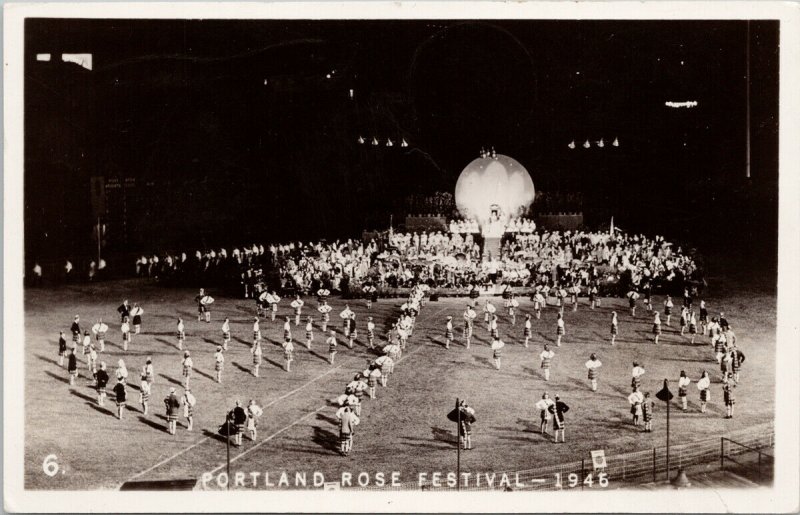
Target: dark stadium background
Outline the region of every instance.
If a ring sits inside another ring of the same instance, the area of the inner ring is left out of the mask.
[[[613,215],[618,227],[671,236],[711,253],[755,255],[759,265],[774,265],[777,246],[778,108],[778,21],[750,22],[752,178],[745,179],[746,21],[261,21],[27,19],[25,31],[25,262],[91,258],[96,252],[90,178],[116,179],[125,192],[107,191],[105,255],[191,250],[207,246],[232,246],[246,243],[360,236],[362,229],[384,229],[396,200],[413,193],[452,192],[459,173],[484,145],[517,159],[531,172],[537,190],[583,192],[587,225],[598,227]],[[93,53],[94,70],[59,61],[62,52]],[[663,105],[665,101],[698,100],[696,109],[670,109]],[[607,147],[582,149],[582,141],[602,138]],[[52,62],[37,62],[36,53],[52,53]],[[373,136],[381,138],[380,147],[369,145]],[[396,146],[383,145],[389,136]],[[620,147],[609,145],[618,136]]]

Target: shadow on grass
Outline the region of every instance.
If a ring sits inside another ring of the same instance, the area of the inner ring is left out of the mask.
[[[458,444],[458,440],[457,436],[454,431],[452,431],[433,426],[431,428],[432,435],[434,440],[451,444],[456,445]]]
[[[102,414],[110,416],[116,418],[116,413],[115,413],[108,409],[107,408],[98,406],[96,403],[87,401],[85,404]]]
[[[159,342],[163,344],[173,348],[177,348],[177,344],[176,346],[172,341],[162,338],[155,338],[155,341]]]
[[[264,362],[265,361],[271,364],[277,368],[282,370],[285,368],[284,367],[283,363],[280,363],[272,360],[268,358],[264,358]]]
[[[160,431],[167,432],[167,429],[165,425],[162,425],[142,415],[138,417],[140,421],[144,424]]]
[[[539,432],[540,426],[538,419],[536,421],[529,419],[518,418],[516,423],[524,426],[524,432],[537,433]],[[503,427],[498,429],[504,429]]]
[[[316,419],[325,421],[333,425],[337,425],[338,427],[338,420],[333,417],[328,416],[321,413],[317,413],[316,415]]]
[[[494,368],[494,365],[489,358],[481,356],[472,356],[475,361],[484,365],[491,368]]]
[[[75,389],[73,388],[69,390],[71,394],[84,400],[89,402],[87,403],[90,403],[95,404],[96,400],[94,397],[79,392]]]
[[[220,442],[224,444],[226,441],[226,437],[216,432],[213,432],[206,429],[202,429],[202,434],[207,437],[215,440]]]
[[[161,377],[168,381],[169,383],[174,384],[178,386],[183,386],[183,383],[179,380],[172,377],[166,375],[162,373],[163,374],[157,374]]]
[[[328,361],[328,357],[327,356],[323,356],[314,351],[309,351],[309,355],[310,355],[314,356],[318,358],[322,361],[326,362]]]
[[[216,377],[215,377],[204,372],[197,368],[194,368],[193,371],[199,375],[206,378],[216,382]]]
[[[236,368],[243,372],[248,373],[246,374],[252,375],[252,370],[247,368],[244,366],[236,362],[232,362],[231,364]]]
[[[36,357],[41,360],[47,363],[53,364],[59,366],[61,366],[56,359],[52,359],[42,355],[36,354]],[[66,358],[65,361],[66,363]]]
[[[53,372],[49,371],[45,371],[45,375],[46,374],[55,379],[64,383],[69,384],[69,379]]]
[[[312,441],[319,446],[329,451],[339,452],[339,440],[338,435],[330,431],[324,429],[318,426],[313,426],[314,434],[312,437]]]

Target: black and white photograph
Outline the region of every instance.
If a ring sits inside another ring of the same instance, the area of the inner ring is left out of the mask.
[[[463,11],[444,4],[300,4],[118,4],[8,5],[5,10],[4,351],[6,509],[10,511],[397,511],[674,511],[790,511],[798,508],[797,247],[797,7],[779,3],[637,4],[621,10],[598,4],[465,3]]]

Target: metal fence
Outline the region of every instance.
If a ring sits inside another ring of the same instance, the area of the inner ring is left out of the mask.
[[[481,479],[477,481],[471,475],[466,485],[462,482],[461,490],[476,491],[501,490],[576,490],[612,488],[667,479],[667,456],[666,447],[656,447],[649,449],[606,456],[606,467],[594,471],[592,460],[588,457],[581,460],[530,469],[508,472],[480,473]],[[715,467],[721,462],[730,461],[748,453],[759,453],[759,471],[764,475],[766,467],[772,467],[772,462],[765,450],[774,447],[774,423],[768,423],[684,444],[670,446],[670,471],[673,475],[679,468],[707,464]],[[353,487],[347,489],[370,490],[453,490],[443,479],[438,486],[429,481],[403,483],[398,487]],[[471,472],[462,468],[462,473]]]

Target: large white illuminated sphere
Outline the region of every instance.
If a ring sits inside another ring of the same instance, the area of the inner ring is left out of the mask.
[[[535,193],[532,178],[525,168],[513,158],[498,153],[496,157],[476,158],[463,170],[458,179],[455,191],[456,206],[463,217],[477,220],[482,226],[489,218],[493,205],[499,206],[505,219],[522,215],[534,201]]]

